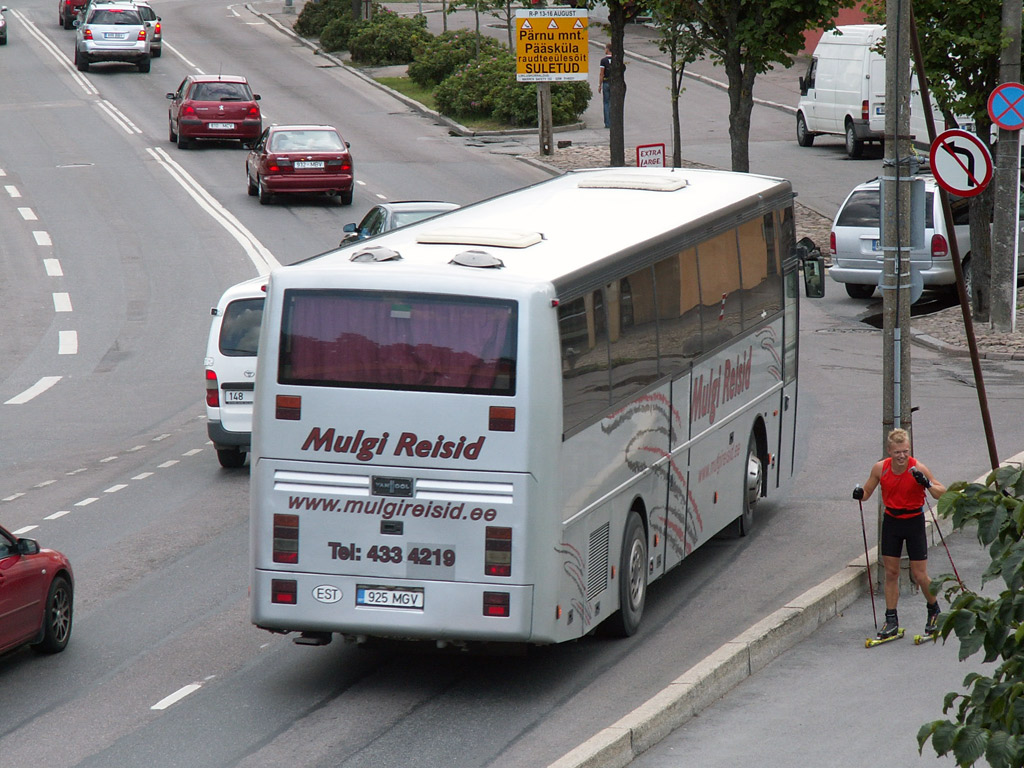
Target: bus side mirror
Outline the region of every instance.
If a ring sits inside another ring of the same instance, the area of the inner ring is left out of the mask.
[[[825,293],[824,274],[824,258],[817,246],[807,237],[800,239],[796,246],[797,257],[802,267],[806,298],[823,298]]]

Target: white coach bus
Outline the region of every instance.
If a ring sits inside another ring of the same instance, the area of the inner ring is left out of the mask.
[[[251,470],[251,620],[271,632],[298,632],[299,644],[325,645],[336,632],[356,641],[373,636],[433,640],[440,644],[484,641],[547,644],[581,637],[603,622],[616,634],[633,634],[641,623],[647,587],[723,528],[744,536],[755,521],[754,504],[792,475],[797,397],[798,287],[791,186],[787,180],[719,171],[623,168],[573,172],[282,269],[270,275],[259,348]]]

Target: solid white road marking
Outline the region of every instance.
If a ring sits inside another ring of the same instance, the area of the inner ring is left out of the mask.
[[[20,394],[6,401],[5,404],[17,405],[26,403],[47,390],[57,383],[63,377],[59,376],[48,376],[42,378],[34,385]]]

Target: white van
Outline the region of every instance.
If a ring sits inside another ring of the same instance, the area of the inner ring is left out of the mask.
[[[841,26],[825,32],[816,46],[806,75],[799,80],[801,94],[797,114],[797,140],[800,146],[811,147],[817,134],[845,135],[847,154],[852,158],[861,157],[865,142],[882,142],[883,131],[871,129],[870,118],[875,108],[876,88],[872,87],[872,80],[877,79],[881,87],[884,110],[885,58],[876,51],[885,34],[885,26],[864,24]]]
[[[257,359],[258,341],[268,276],[260,276],[228,288],[211,311],[212,318],[205,361],[207,426],[208,436],[213,443],[221,466],[228,468],[243,467],[251,443],[252,415]]]

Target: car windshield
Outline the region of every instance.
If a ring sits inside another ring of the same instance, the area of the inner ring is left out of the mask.
[[[251,97],[248,87],[244,83],[224,82],[213,82],[209,83],[199,83],[195,85],[190,98],[197,101],[250,101]]]
[[[420,210],[416,211],[398,211],[393,214],[393,224],[395,228],[405,226],[422,220],[429,217],[436,215],[442,211],[437,210]]]
[[[277,131],[271,138],[269,149],[274,152],[301,151],[339,151],[345,148],[343,143],[338,134],[332,131],[318,130],[296,130],[292,131]]]
[[[141,18],[137,12],[133,10],[119,9],[96,9],[93,13],[90,22],[91,24],[102,25],[133,25],[137,26],[142,24]]]

